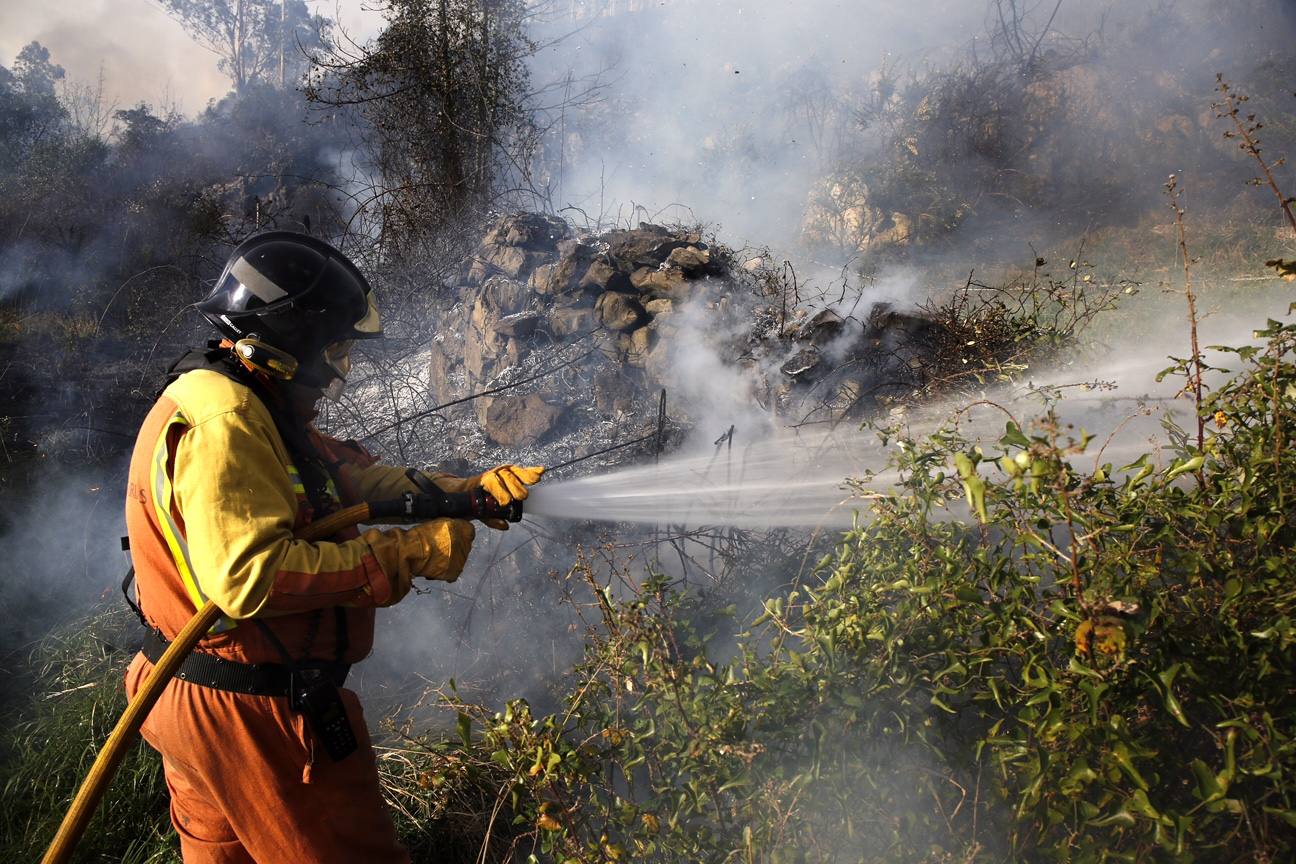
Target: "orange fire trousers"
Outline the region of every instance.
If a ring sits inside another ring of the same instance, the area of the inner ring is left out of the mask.
[[[400,844],[381,796],[376,763],[358,698],[348,689],[341,692],[360,747],[338,763],[315,746],[304,717],[290,710],[287,698],[230,693],[172,679],[141,729],[144,739],[161,753],[171,801],[171,819],[180,837],[183,860],[188,864],[406,864],[411,860]],[[135,657],[126,674],[126,694],[132,698],[152,666],[142,654]]]

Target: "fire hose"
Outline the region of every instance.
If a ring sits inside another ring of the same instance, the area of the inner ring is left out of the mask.
[[[42,860],[42,864],[64,864],[68,862],[124,756],[133,743],[145,719],[182,663],[222,614],[221,609],[209,600],[183,627],[145,679],[99,752]],[[409,493],[398,499],[358,504],[328,515],[300,529],[295,538],[308,541],[324,540],[342,530],[363,523],[454,518],[519,522],[522,517],[522,501],[501,505],[482,489],[459,493]]]

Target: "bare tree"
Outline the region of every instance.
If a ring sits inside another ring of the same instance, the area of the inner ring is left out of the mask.
[[[308,89],[308,97],[331,110],[358,110],[367,122],[366,143],[375,183],[361,210],[381,214],[381,245],[388,253],[399,253],[433,238],[442,228],[474,222],[504,191],[526,185],[539,134],[533,122],[525,58],[535,49],[524,29],[529,10],[524,0],[387,0],[384,11],[389,23],[373,43],[339,52],[316,65]]]
[[[251,83],[275,83],[285,86],[304,72],[309,54],[326,47],[331,23],[329,19],[311,13],[303,0],[159,0],[164,10],[179,22],[195,41],[218,56],[220,69],[230,77],[234,90],[241,93]]]

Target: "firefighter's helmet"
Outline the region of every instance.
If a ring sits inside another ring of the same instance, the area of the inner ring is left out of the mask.
[[[355,265],[342,253],[322,240],[296,232],[272,231],[250,237],[234,250],[212,292],[196,307],[221,334],[235,344],[235,352],[253,367],[306,386],[324,388],[345,378],[349,367],[348,350],[351,340],[381,337],[382,331],[371,287]]]

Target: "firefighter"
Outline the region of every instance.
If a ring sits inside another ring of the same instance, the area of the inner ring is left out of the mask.
[[[141,728],[144,739],[162,755],[173,821],[187,863],[408,862],[381,798],[376,764],[358,697],[343,686],[350,666],[372,650],[376,608],[393,605],[407,594],[415,577],[453,582],[460,575],[475,536],[471,522],[443,518],[401,529],[344,530],[326,543],[294,540],[294,530],[345,505],[439,487],[452,492],[481,487],[503,505],[525,497],[544,469],[505,465],[475,477],[458,478],[379,464],[357,444],[329,438],[310,425],[320,396],[339,396],[350,368],[349,350],[354,340],[378,338],[382,332],[371,288],[354,264],[330,245],[309,236],[277,231],[257,235],[235,249],[214,289],[197,307],[223,338],[178,360],[139,434],[129,470],[126,513],[141,618],[148,629],[145,644],[126,672],[130,697],[195,610],[211,599],[224,614],[184,663]]]

